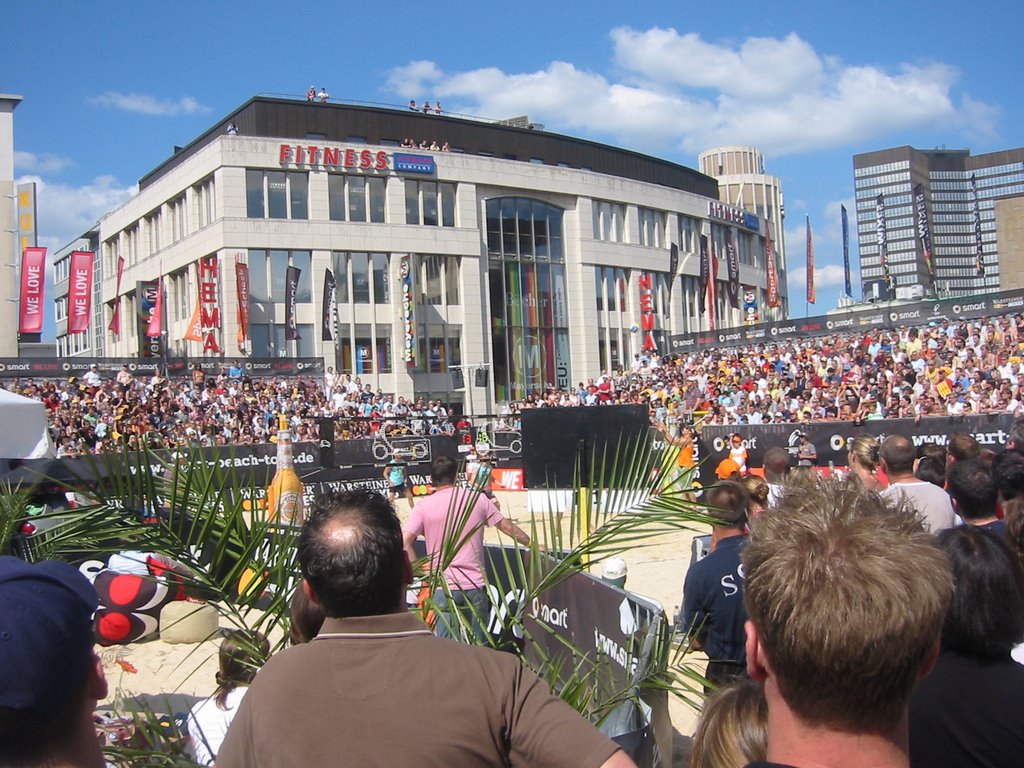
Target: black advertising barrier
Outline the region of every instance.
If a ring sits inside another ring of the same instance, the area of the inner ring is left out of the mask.
[[[674,335],[668,336],[668,353],[683,353],[709,346],[729,347],[778,342],[797,338],[918,325],[945,320],[966,320],[1024,312],[1024,289],[979,296],[913,302],[805,318],[762,323],[741,327]]]
[[[51,378],[80,377],[95,364],[103,377],[111,378],[125,365],[134,376],[150,376],[162,371],[170,378],[190,376],[194,365],[198,364],[206,375],[216,375],[236,365],[242,368],[243,374],[252,378],[309,376],[320,377],[325,372],[324,360],[317,358],[170,358],[166,360],[131,358],[95,358],[74,357],[70,358],[0,358],[0,379],[23,378],[47,379]]]
[[[861,422],[838,421],[814,422],[805,424],[725,425],[706,426],[701,431],[697,442],[700,456],[705,459],[700,466],[701,483],[708,484],[715,482],[714,471],[720,461],[728,456],[730,434],[741,434],[748,454],[747,468],[763,467],[765,451],[773,447],[785,447],[795,457],[799,443],[799,433],[806,432],[809,440],[816,448],[819,466],[835,465],[843,467],[847,466],[847,445],[854,437],[864,434],[880,437],[899,433],[912,439],[915,445],[932,444],[945,445],[951,435],[959,433],[971,434],[983,447],[999,450],[1004,447],[1015,418],[1007,413],[943,417],[925,417],[918,422],[913,419],[880,419]]]
[[[502,612],[523,611],[524,630],[532,640],[525,647],[526,661],[535,667],[553,664],[560,665],[567,675],[577,668],[580,658],[573,658],[572,649],[583,654],[602,670],[597,679],[599,699],[619,695],[666,663],[656,652],[667,647],[668,625],[663,609],[656,603],[612,586],[587,573],[573,573],[533,599],[532,604],[522,606],[523,595],[517,583],[518,573],[509,573],[499,549],[488,547],[488,572],[492,604],[500,615],[491,617],[490,632],[498,632],[502,625]],[[671,764],[672,732],[666,691],[642,690],[643,707],[632,701],[614,711],[601,729],[620,744],[639,766],[651,767]]]

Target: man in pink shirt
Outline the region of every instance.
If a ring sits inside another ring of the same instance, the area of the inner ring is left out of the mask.
[[[450,598],[440,589],[434,596],[439,613],[435,631],[441,637],[459,636],[456,611],[466,618],[474,634],[483,640],[490,607],[483,570],[484,526],[494,526],[524,546],[529,546],[530,538],[524,531],[505,517],[486,496],[476,490],[455,487],[458,465],[454,459],[442,455],[432,462],[431,475],[435,492],[414,507],[403,530],[404,543],[411,560],[417,559],[412,546],[418,536],[423,535],[433,568],[442,567]]]

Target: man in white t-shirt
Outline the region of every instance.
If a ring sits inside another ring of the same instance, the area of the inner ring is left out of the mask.
[[[934,484],[917,479],[913,473],[913,466],[916,455],[916,450],[911,440],[901,435],[891,435],[883,441],[880,452],[882,468],[889,481],[889,487],[882,492],[883,497],[896,500],[902,498],[907,500],[923,518],[926,528],[935,533],[955,525],[955,516],[950,498],[946,491]]]

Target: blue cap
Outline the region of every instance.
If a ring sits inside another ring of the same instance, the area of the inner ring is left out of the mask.
[[[76,694],[83,686],[93,650],[93,614],[99,604],[93,585],[77,570],[64,562],[52,561],[31,564],[14,557],[0,555],[0,706],[26,712],[42,711]]]

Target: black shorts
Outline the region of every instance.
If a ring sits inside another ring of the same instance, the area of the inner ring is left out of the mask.
[[[390,486],[390,492],[397,495],[404,494],[406,490],[410,485],[408,481],[404,483],[399,485],[394,485]]]

